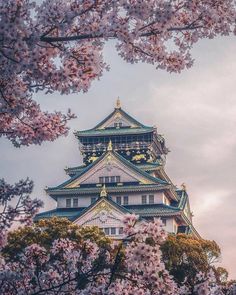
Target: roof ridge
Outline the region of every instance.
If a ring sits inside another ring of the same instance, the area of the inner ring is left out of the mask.
[[[151,180],[155,182],[159,182],[159,184],[169,184],[169,183],[163,180],[152,176],[148,173],[135,166],[134,164],[127,160],[122,156],[118,153],[113,150],[111,151],[107,151],[104,153],[97,159],[92,163],[85,167],[85,169],[80,172],[77,173],[72,177],[70,179],[55,187],[51,187],[46,190],[55,189],[59,189],[68,184],[74,181],[74,180],[88,171],[104,158],[108,153],[112,153],[113,154],[122,162],[140,174]]]
[[[108,196],[109,197],[98,197],[97,200],[81,211],[79,215],[74,216],[74,220],[75,220],[79,217],[80,217],[92,208],[96,206],[96,204],[103,200],[104,202],[104,200],[108,202],[109,203],[110,203],[115,207],[119,209],[121,209],[126,212],[129,213],[130,213],[130,211],[124,207],[120,205],[115,202]]]
[[[142,174],[148,178],[154,180],[154,181],[158,181],[162,183],[163,184],[169,184],[169,183],[163,180],[156,177],[151,176],[150,174],[145,171],[142,170],[136,166],[136,165],[129,161],[125,159],[125,158],[115,151],[112,151],[119,159],[128,165],[132,168],[133,168],[138,172],[141,174]]]
[[[134,118],[121,108],[115,108],[114,110],[101,121],[92,128],[91,129],[83,130],[86,131],[90,131],[98,129],[98,127],[102,125],[108,120],[117,112],[119,112],[129,119],[129,120],[133,122],[140,127],[145,128],[151,127],[152,126],[148,126],[141,123]],[[77,131],[80,132],[84,132],[82,131]]]
[[[128,208],[131,207],[129,208],[134,207],[135,207],[139,208],[137,207],[144,208],[146,206],[151,208],[152,207],[162,207],[175,210],[178,211],[182,210],[178,207],[173,206],[164,204],[162,203],[155,203],[153,204],[136,204],[128,205],[124,206]]]

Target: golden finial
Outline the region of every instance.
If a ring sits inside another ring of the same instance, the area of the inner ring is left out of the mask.
[[[100,197],[107,197],[107,192],[105,184],[104,184],[102,188],[100,193]]]
[[[119,109],[121,108],[121,102],[119,96],[116,101],[116,107],[114,108]]]
[[[181,185],[182,190],[185,191],[186,191],[186,185],[187,184],[183,183]]]
[[[108,144],[107,151],[112,151],[113,150],[112,141],[110,140]]]

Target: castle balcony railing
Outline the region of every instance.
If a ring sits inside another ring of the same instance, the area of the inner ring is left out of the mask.
[[[130,143],[113,143],[113,149],[116,150],[130,150],[130,149],[134,150],[147,149],[149,148],[151,144],[146,142],[132,142]],[[98,143],[100,144],[82,145],[80,147],[80,151],[84,153],[91,152],[102,151],[106,151],[107,147],[108,146],[102,143]]]

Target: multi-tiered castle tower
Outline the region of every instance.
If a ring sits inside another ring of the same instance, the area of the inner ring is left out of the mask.
[[[118,238],[122,236],[122,221],[124,214],[133,213],[139,215],[140,219],[151,219],[158,216],[162,219],[167,231],[173,233],[187,233],[199,236],[192,223],[192,215],[190,210],[189,199],[184,184],[181,189],[175,187],[165,172],[165,163],[168,150],[165,145],[165,140],[157,131],[156,127],[145,126],[126,113],[122,108],[118,99],[114,111],[92,129],[76,132],[75,134],[80,144],[80,150],[83,157],[83,165],[64,169],[70,178],[59,186],[48,188],[47,192],[57,203],[57,208],[37,215],[35,219],[48,218],[54,216],[65,217],[80,225],[96,225],[103,229],[106,234]]]

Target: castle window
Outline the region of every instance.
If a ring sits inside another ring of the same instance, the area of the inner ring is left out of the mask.
[[[78,207],[78,198],[74,198],[73,201],[73,207]]]
[[[149,204],[154,204],[154,195],[149,195]]]
[[[121,205],[121,198],[122,197],[118,196],[116,198],[116,203],[120,205]]]
[[[120,182],[120,176],[115,176],[116,180],[116,182]]]
[[[91,197],[91,204],[95,202],[97,198],[95,197]]]
[[[107,235],[111,234],[110,233],[110,228],[104,228],[104,233]]]
[[[161,219],[164,226],[166,226],[166,220],[167,219],[163,218]]]
[[[99,177],[99,183],[103,184],[104,183],[116,183],[120,182],[120,176],[106,176],[102,177]]]
[[[123,227],[120,227],[119,230],[119,235],[122,235],[123,233]]]
[[[119,128],[122,127],[122,122],[115,122],[114,125],[115,128]]]
[[[146,204],[147,202],[147,196],[146,195],[142,195],[142,204]]]
[[[116,233],[116,228],[115,227],[111,227],[111,235],[115,235]]]
[[[71,199],[66,199],[66,207],[69,208],[71,207]]]
[[[129,202],[128,197],[129,196],[124,196],[123,199],[123,203],[124,205],[128,205]]]
[[[177,231],[177,226],[178,225],[174,224],[174,232],[176,235]]]

